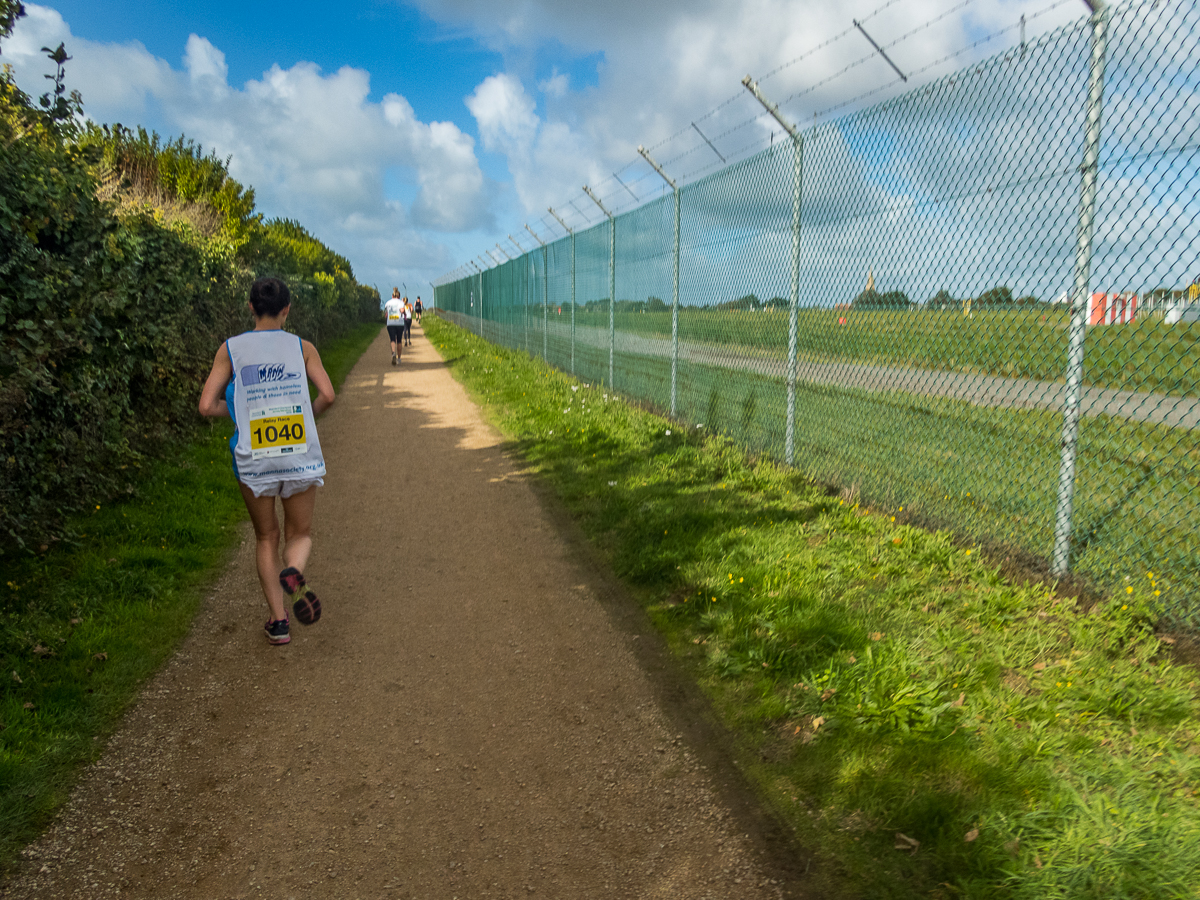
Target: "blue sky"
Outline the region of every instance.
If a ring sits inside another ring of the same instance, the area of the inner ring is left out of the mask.
[[[503,55],[438,24],[414,8],[386,2],[347,3],[324,5],[289,2],[218,2],[182,3],[157,0],[64,0],[49,5],[61,13],[75,34],[93,41],[120,43],[138,39],[152,55],[171,61],[179,58],[190,34],[202,35],[226,54],[230,83],[239,84],[259,76],[273,63],[286,69],[299,62],[312,61],[328,73],[348,64],[372,73],[372,92],[377,100],[389,91],[407,96],[421,120],[452,119],[462,112],[462,99],[486,76],[504,68]]]
[[[909,71],[995,32],[997,41],[974,50],[974,59],[1015,43],[1015,24],[1023,12],[1031,17],[1030,35],[1081,16],[1083,4],[977,0],[951,12],[958,0],[848,0],[843,5],[809,0],[605,0],[353,0],[334,5],[305,2],[161,2],[157,0],[65,0],[29,8],[2,53],[26,91],[41,94],[48,66],[38,48],[67,43],[69,86],[82,91],[86,114],[97,121],[144,125],[168,137],[183,133],[230,158],[234,177],[255,188],[260,212],[297,219],[351,261],[359,278],[389,294],[391,284],[424,285],[514,233],[524,245],[525,221],[545,237],[563,233],[545,211],[552,204],[577,228],[600,216],[579,189],[588,183],[613,207],[625,210],[637,204],[614,173],[643,200],[661,193],[661,183],[635,153],[642,143],[681,181],[701,177],[719,161],[689,124],[695,121],[727,157],[747,153],[771,140],[772,125],[738,84],[750,72],[796,122],[872,90],[871,103],[905,89],[880,59],[839,72],[871,50],[855,32],[813,54],[812,48],[844,32],[857,17],[882,44],[913,31],[888,53]],[[932,78],[972,61],[967,55],[924,77]]]

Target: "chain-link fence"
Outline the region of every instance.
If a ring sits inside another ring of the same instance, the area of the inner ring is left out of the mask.
[[[1074,569],[1111,588],[1153,574],[1173,622],[1200,625],[1200,555],[1194,535],[1200,475],[1200,305],[1194,280],[1200,224],[1200,10],[1196,2],[1161,2],[1116,6],[870,109],[795,132],[796,136],[640,207],[485,271],[436,286],[436,305],[449,319],[574,374],[657,405],[680,421],[721,431],[822,481],[853,488],[872,506],[897,508],[1047,565],[1058,575]]]

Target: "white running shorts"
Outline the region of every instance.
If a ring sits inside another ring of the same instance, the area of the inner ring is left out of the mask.
[[[314,486],[324,486],[323,477],[310,479],[270,481],[254,485],[247,485],[251,490],[256,498],[267,496],[276,496],[286,499],[296,494],[301,493]]]

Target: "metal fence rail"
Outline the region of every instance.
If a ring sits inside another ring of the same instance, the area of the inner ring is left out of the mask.
[[[1193,531],[1200,512],[1200,307],[1194,278],[1200,267],[1200,7],[1194,1],[1118,5],[872,108],[795,132],[792,138],[644,205],[483,272],[435,285],[436,306],[449,318],[493,341],[538,355],[565,371],[653,403],[683,422],[719,431],[824,481],[856,487],[863,498],[1046,561],[1057,575],[1073,569],[1111,588],[1154,573],[1170,620],[1200,626],[1200,557]]]

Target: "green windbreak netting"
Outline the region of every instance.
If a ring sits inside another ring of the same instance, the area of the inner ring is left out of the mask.
[[[1153,575],[1170,621],[1200,626],[1200,553],[1194,530],[1200,508],[1200,395],[1200,7],[1187,1],[1116,6],[875,107],[820,124],[649,203],[483,272],[437,285],[436,306],[451,320],[578,376],[653,404],[688,427],[715,430],[885,508],[956,531],[1056,573],[1079,572],[1110,588]]]

